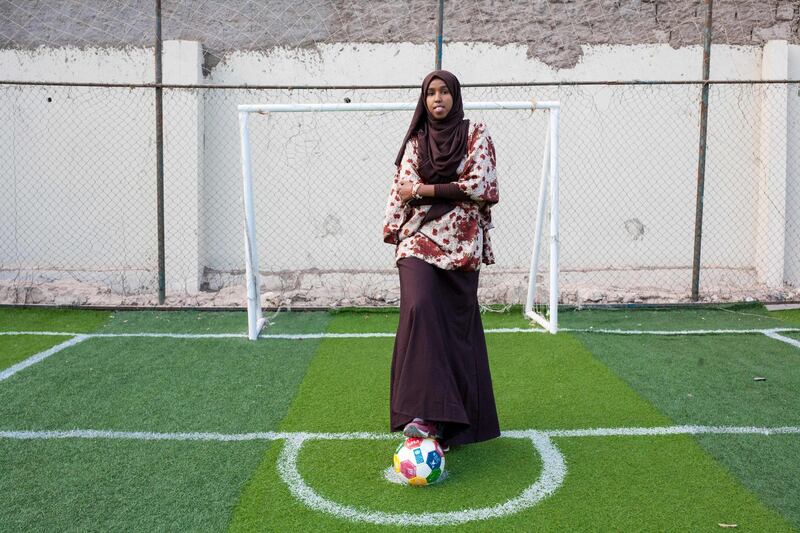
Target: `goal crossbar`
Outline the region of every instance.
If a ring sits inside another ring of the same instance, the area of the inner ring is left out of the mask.
[[[530,101],[481,102],[465,102],[462,107],[466,110],[485,110],[489,111],[512,110],[549,110],[548,138],[544,152],[532,256],[530,265],[528,291],[524,314],[552,333],[557,332],[558,278],[558,220],[559,122],[560,103],[556,101]],[[251,154],[249,136],[248,119],[251,113],[324,112],[382,111],[407,111],[416,109],[416,103],[397,102],[393,103],[325,103],[303,104],[242,104],[237,106],[239,116],[242,174],[243,178],[244,230],[247,289],[248,335],[249,340],[256,340],[265,323],[259,296],[260,281],[253,193]],[[542,239],[541,235],[549,185],[550,196],[550,278],[549,317],[535,310],[539,251]]]
[[[321,112],[350,111],[398,111],[415,110],[416,103],[401,102],[389,103],[327,103],[305,104],[244,104],[238,105],[238,112],[245,113],[290,112]],[[462,107],[466,110],[523,110],[546,109],[560,109],[560,103],[556,101],[539,101],[531,100],[529,101],[482,102],[464,102]]]

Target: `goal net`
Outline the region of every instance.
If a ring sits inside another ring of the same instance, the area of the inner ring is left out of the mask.
[[[393,166],[392,162],[408,120],[413,103],[355,103],[348,102],[238,105],[240,131],[245,237],[245,257],[249,338],[256,339],[265,323],[263,305],[291,307],[293,300],[322,299],[329,306],[371,303],[397,303],[399,296],[391,246],[380,243],[380,225]],[[558,272],[558,173],[559,105],[558,101],[517,101],[471,102],[463,104],[471,119],[485,121],[496,142],[509,128],[499,127],[495,136],[492,118],[500,112],[527,113],[526,152],[516,161],[500,167],[501,202],[503,197],[505,168],[517,175],[517,180],[532,186],[515,192],[529,197],[527,212],[518,217],[509,212],[505,225],[518,227],[517,234],[525,237],[508,248],[529,250],[528,264],[491,266],[489,279],[483,274],[478,299],[508,301],[508,292],[527,290],[525,314],[553,333],[557,330]],[[537,173],[537,154],[542,153],[541,174]],[[505,291],[502,298],[491,298],[492,292]],[[494,229],[492,238],[502,251],[502,239],[495,240]],[[534,193],[538,181],[538,204]],[[543,214],[549,203],[549,218]]]

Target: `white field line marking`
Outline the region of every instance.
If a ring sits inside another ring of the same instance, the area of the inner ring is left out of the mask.
[[[341,433],[293,432],[257,432],[228,434],[215,432],[150,432],[83,429],[71,430],[42,430],[38,431],[18,430],[0,430],[0,438],[28,440],[75,438],[88,439],[158,440],[207,441],[234,442],[238,441],[299,439],[308,440],[400,440],[404,437],[399,433],[349,432]],[[504,430],[500,437],[522,439],[529,438],[532,431],[548,437],[636,436],[715,433],[713,434],[757,434],[762,435],[785,434],[800,434],[800,426],[759,427],[755,426],[713,426],[685,425],[677,426],[602,428],[538,430]]]
[[[686,330],[632,330],[589,328],[559,328],[559,331],[586,333],[596,333],[616,335],[655,335],[672,336],[695,335],[713,335],[736,334],[764,334],[769,331],[792,332],[799,332],[800,328],[786,327],[788,328],[748,329],[708,329]]]
[[[79,439],[111,439],[149,441],[205,441],[228,442],[263,440],[269,441],[283,438],[280,434],[271,432],[244,433],[238,434],[226,434],[209,432],[189,433],[130,432],[126,431],[78,429],[73,430],[31,431],[0,431],[0,438],[23,440]]]
[[[247,338],[247,333],[240,333],[191,334],[169,333],[150,333],[146,332],[128,333],[89,333],[83,334],[68,332],[34,331],[6,331],[0,333],[0,335],[34,335],[57,336],[73,336],[82,335],[88,338],[144,337],[165,338],[186,338],[190,339],[207,338]]]
[[[227,434],[212,432],[140,432],[82,429],[72,430],[28,431],[0,431],[0,438],[27,440],[76,438],[81,439],[105,439],[167,441],[216,441],[221,442],[286,440],[296,438],[300,438],[304,440],[394,440],[402,438],[402,434],[357,432],[347,433],[270,432],[259,432]]]
[[[41,361],[62,350],[86,340],[89,336],[80,334],[68,340],[49,349],[36,354],[0,372],[0,381],[5,380],[22,370],[32,365]]]
[[[650,335],[673,336],[701,335],[748,334],[762,334],[788,332],[800,332],[800,328],[785,328],[753,329],[712,329],[690,330],[633,330],[586,328],[561,328],[560,332],[593,333],[615,335]],[[173,333],[102,333],[82,334],[67,332],[20,331],[0,331],[0,335],[38,335],[61,336],[81,336],[87,338],[148,337],[155,338],[206,339],[247,338],[246,333],[189,334]],[[330,338],[340,338],[344,339],[359,338],[393,338],[396,333],[388,332],[379,332],[375,333],[317,333],[295,334],[261,334],[259,339],[283,339],[296,340]],[[530,328],[493,328],[483,330],[487,334],[520,333],[546,333],[546,330]]]
[[[683,425],[685,426],[653,427],[605,428],[541,431],[549,437],[584,437],[607,436],[655,436],[689,434],[757,434],[767,436],[781,434],[800,434],[800,426],[766,427],[738,426],[711,426]],[[511,431],[506,431],[504,435],[514,433]]]
[[[766,336],[783,342],[789,344],[798,348],[800,348],[800,341],[778,334],[776,330],[769,330],[764,332]]]
[[[539,478],[516,497],[491,507],[445,512],[419,513],[388,513],[351,507],[327,500],[305,483],[297,467],[297,458],[304,442],[310,440],[397,440],[403,437],[399,434],[357,432],[353,433],[268,432],[227,434],[209,432],[185,433],[132,432],[100,430],[34,431],[0,431],[0,438],[23,440],[76,438],[87,439],[121,439],[154,441],[165,440],[231,442],[261,440],[285,440],[278,463],[279,474],[295,497],[312,509],[332,514],[342,519],[386,525],[417,525],[421,522],[431,526],[454,524],[499,517],[515,513],[532,506],[555,492],[563,482],[567,471],[567,464],[551,438],[556,437],[586,437],[703,434],[755,434],[764,435],[793,434],[800,435],[800,426],[771,427],[754,427],[694,426],[688,425],[664,427],[597,428],[564,430],[511,430],[502,432],[502,437],[529,439],[542,458],[542,470]]]
[[[406,513],[389,513],[346,506],[324,498],[305,483],[297,468],[297,461],[300,450],[305,440],[301,435],[286,440],[278,462],[279,474],[294,496],[311,509],[332,514],[338,518],[358,522],[365,522],[381,525],[416,526],[423,524],[427,526],[452,525],[477,520],[485,520],[515,513],[534,505],[557,490],[563,482],[566,472],[566,466],[563,457],[548,437],[537,431],[524,432],[542,458],[542,470],[539,478],[516,497],[491,507],[444,512]]]

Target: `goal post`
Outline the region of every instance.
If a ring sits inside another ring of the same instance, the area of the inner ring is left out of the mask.
[[[239,117],[241,144],[241,156],[243,179],[244,232],[247,292],[248,336],[249,340],[256,340],[265,323],[263,316],[259,292],[260,282],[258,252],[256,237],[255,212],[253,198],[251,161],[248,122],[249,113],[240,111]]]
[[[545,110],[549,112],[549,123],[541,177],[533,248],[530,266],[528,291],[524,312],[525,316],[533,320],[552,333],[557,332],[558,276],[558,190],[559,152],[558,148],[560,103],[556,101],[529,101],[464,102],[464,110],[500,111],[505,110]],[[408,111],[414,111],[416,103],[399,102],[393,103],[377,103],[256,104],[242,104],[237,106],[239,117],[243,187],[244,225],[248,320],[248,338],[256,341],[265,323],[261,307],[260,290],[259,257],[256,236],[256,213],[254,208],[251,151],[249,136],[249,118],[251,114],[321,112]],[[549,299],[543,302],[537,297],[540,250],[543,245],[542,234],[548,187],[550,194],[550,234],[549,238],[550,272]]]
[[[529,282],[524,314],[529,318],[535,321],[554,335],[558,329],[559,225],[558,217],[559,177],[559,107],[551,108],[543,158],[537,207],[533,247],[529,272]],[[550,276],[549,291],[547,302],[543,302],[538,299],[538,277],[543,235],[545,213],[547,208],[548,188],[550,192],[550,225],[549,239],[550,265],[549,272]]]

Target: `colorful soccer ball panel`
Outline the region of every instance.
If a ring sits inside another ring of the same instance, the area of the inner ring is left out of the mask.
[[[425,462],[425,458],[423,456],[422,450],[419,448],[415,448],[411,451],[413,451],[415,462],[416,464],[420,464],[424,462]]]
[[[415,466],[411,461],[407,460],[401,460],[400,465],[400,473],[407,479],[415,478],[417,474],[417,470]]]
[[[433,483],[438,480],[442,473],[442,470],[437,468],[437,469],[433,470],[427,477],[426,480],[428,484]]]
[[[419,486],[434,482],[440,478],[445,469],[445,457],[437,441],[429,438],[409,438],[398,448],[393,461],[395,471],[401,474],[408,484]]]
[[[411,438],[407,438],[403,444],[406,448],[411,449],[415,448],[420,446],[425,439],[421,438],[413,437]]]
[[[429,452],[427,456],[426,463],[431,470],[436,470],[440,468],[442,461],[442,457],[436,450]]]

